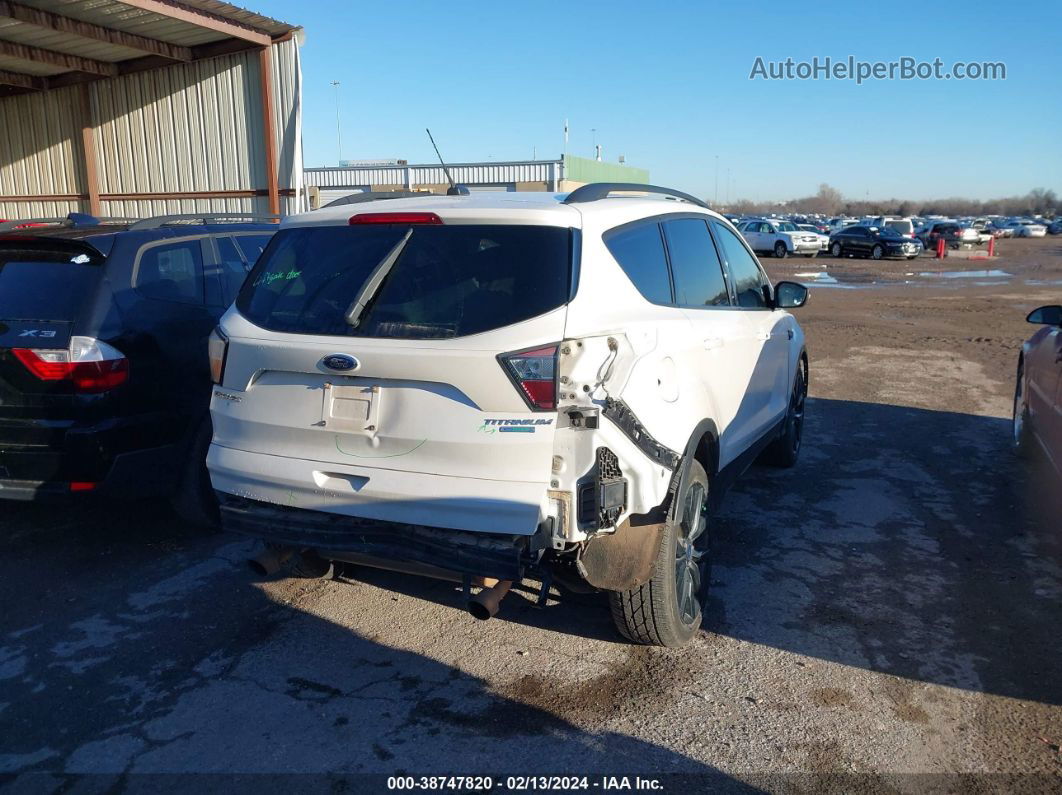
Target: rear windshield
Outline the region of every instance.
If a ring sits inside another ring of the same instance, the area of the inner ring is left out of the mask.
[[[28,246],[24,248],[0,243],[0,319],[14,320],[75,320],[86,301],[92,294],[101,272],[102,258],[70,250],[58,250]]]
[[[370,296],[355,327],[346,321],[347,313],[368,277],[412,228],[402,225],[294,227],[277,233],[249,275],[235,305],[254,324],[274,331],[349,336],[421,339],[451,338],[484,332],[519,322],[558,308],[569,300],[572,281],[571,230],[555,227],[487,225],[413,225],[410,238],[374,296]]]

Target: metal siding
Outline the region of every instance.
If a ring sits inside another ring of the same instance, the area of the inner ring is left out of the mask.
[[[89,83],[101,194],[163,193],[261,190],[267,187],[257,50]],[[86,190],[80,144],[81,119],[78,86],[0,99],[0,195],[83,194]],[[301,149],[301,78],[298,45],[294,38],[272,46],[275,125],[280,189],[298,189],[302,186]],[[138,216],[179,212],[226,211],[268,213],[268,196],[246,198],[102,200],[104,215]],[[0,218],[63,215],[73,210],[87,210],[87,201],[0,203]],[[281,197],[281,212],[292,213],[306,209],[306,197]]]
[[[36,94],[25,94],[0,100],[0,196],[78,194],[84,192],[84,165],[79,146],[81,125],[77,87],[72,87]],[[83,208],[78,200],[39,202],[0,202],[0,218],[60,215]]]

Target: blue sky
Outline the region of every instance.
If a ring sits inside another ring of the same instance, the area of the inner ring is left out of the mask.
[[[1062,4],[943,3],[827,3],[585,2],[437,2],[363,3],[333,0],[244,0],[254,10],[304,27],[304,149],[306,166],[337,164],[334,80],[339,80],[344,158],[404,158],[416,163],[435,160],[423,128],[430,126],[445,157],[453,162],[555,157],[564,150],[563,120],[570,119],[569,153],[592,157],[595,130],[606,161],[625,155],[628,163],[650,169],[652,181],[713,198],[719,156],[719,198],[724,200],[730,171],[730,198],[781,199],[811,194],[825,181],[852,198],[991,197],[1020,194],[1039,186],[1062,192],[1062,105],[1058,88],[1062,65]],[[754,60],[848,58],[889,61],[908,55],[920,61],[1003,61],[1008,78],[1000,81],[750,81]]]

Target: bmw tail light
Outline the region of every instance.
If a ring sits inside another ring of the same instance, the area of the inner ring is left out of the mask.
[[[555,410],[557,403],[557,384],[556,379],[558,345],[552,345],[529,350],[499,355],[499,359],[509,376],[513,381],[530,407],[536,410]]]
[[[106,392],[126,382],[129,376],[129,361],[120,351],[108,344],[91,337],[73,336],[67,349],[34,349],[22,348],[12,349],[12,353],[34,376],[43,381],[70,382],[77,393],[93,394]]]
[[[219,328],[215,328],[208,337],[208,355],[212,382],[221,386],[223,377],[228,345],[228,339]]]

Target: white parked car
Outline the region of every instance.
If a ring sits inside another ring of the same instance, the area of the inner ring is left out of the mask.
[[[800,230],[790,221],[754,219],[744,222],[738,229],[753,250],[759,252],[768,252],[782,259],[790,254],[799,254],[809,257],[816,256],[821,249],[817,233],[808,233]]]
[[[755,256],[729,222],[692,197],[662,188],[588,184],[561,200],[554,194],[500,193],[404,198],[327,208],[285,220],[211,338],[213,440],[207,460],[225,528],[257,536],[271,545],[257,564],[268,573],[290,557],[302,574],[323,575],[332,561],[346,561],[463,581],[471,612],[487,619],[511,584],[529,576],[541,582],[607,591],[619,630],[634,642],[672,646],[687,642],[701,623],[714,506],[727,484],[757,458],[792,467],[800,451],[808,373],[803,331],[786,309],[804,304],[808,290],[790,281],[771,285]]]
[[[796,224],[797,229],[803,232],[817,236],[820,247],[820,251],[826,251],[829,247],[829,236],[821,233],[818,230],[813,224]]]
[[[1012,219],[1006,222],[1004,228],[1012,230],[1013,237],[1043,237],[1047,235],[1047,230],[1045,226],[1028,219]]]

